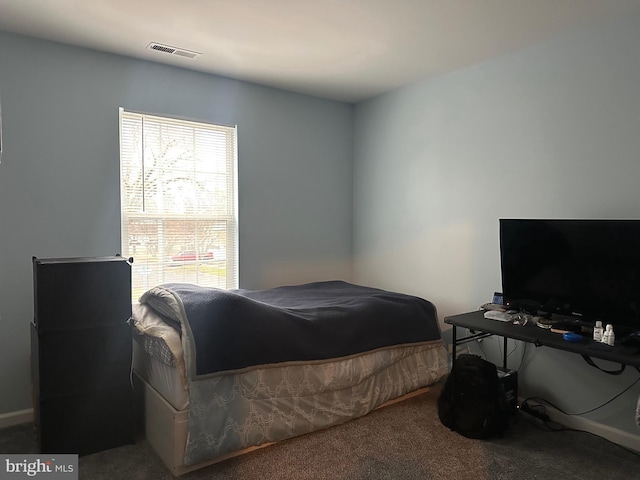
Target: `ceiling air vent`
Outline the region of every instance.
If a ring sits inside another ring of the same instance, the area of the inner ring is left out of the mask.
[[[153,42],[148,45],[148,49],[157,51],[169,54],[188,58],[193,59],[200,55],[200,53],[174,47]]]

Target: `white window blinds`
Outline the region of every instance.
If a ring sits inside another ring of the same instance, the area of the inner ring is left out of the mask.
[[[122,256],[134,258],[132,273],[133,298],[135,302],[148,288],[162,283],[179,282],[229,289],[238,287],[237,182],[237,161],[236,128],[120,110],[121,209],[122,213]]]

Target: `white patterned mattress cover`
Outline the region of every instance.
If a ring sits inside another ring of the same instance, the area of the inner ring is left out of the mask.
[[[192,465],[253,446],[285,439],[341,423],[364,415],[391,399],[440,381],[448,370],[448,358],[445,348],[437,343],[389,348],[339,360],[286,365],[275,368],[259,368],[239,373],[218,376],[192,384],[190,392],[184,397],[176,367],[164,366],[174,373],[173,377],[141,375],[177,407],[189,408],[189,437],[185,452],[185,465]],[[166,385],[170,385],[170,393],[162,393]]]
[[[144,335],[134,339],[133,345],[133,368],[137,375],[156,390],[175,410],[181,411],[189,408],[189,393],[182,381],[182,377],[175,365],[175,360],[166,357],[172,355],[163,340]]]
[[[448,371],[448,356],[442,340],[386,347],[356,355],[334,359],[264,365],[227,372],[196,380],[186,380],[180,333],[139,305],[134,305],[134,323],[143,341],[134,351],[134,358],[145,352],[154,363],[164,365],[163,370],[173,376],[171,380],[161,382],[174,391],[169,395],[175,408],[188,408],[188,437],[185,449],[185,466],[196,465],[249,447],[282,440],[338,424],[364,415],[388,401],[441,380]],[[149,381],[149,374],[143,377],[162,394],[161,388]],[[137,368],[149,369],[136,361]]]

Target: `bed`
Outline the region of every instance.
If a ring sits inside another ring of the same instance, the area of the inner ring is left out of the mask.
[[[223,290],[188,284],[164,284],[149,289],[133,307],[134,343],[134,377],[137,397],[144,412],[144,429],[147,440],[175,476],[275,442],[342,423],[361,416],[392,401],[403,398],[441,380],[448,371],[448,356],[443,342],[434,304],[422,298],[338,281],[329,281],[259,290]]]

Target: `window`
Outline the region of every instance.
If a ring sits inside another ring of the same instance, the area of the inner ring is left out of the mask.
[[[238,288],[237,173],[236,128],[120,110],[121,209],[122,213],[122,256],[134,258],[132,273],[133,300],[137,301],[142,293],[155,285],[172,282],[189,283],[226,289]]]

